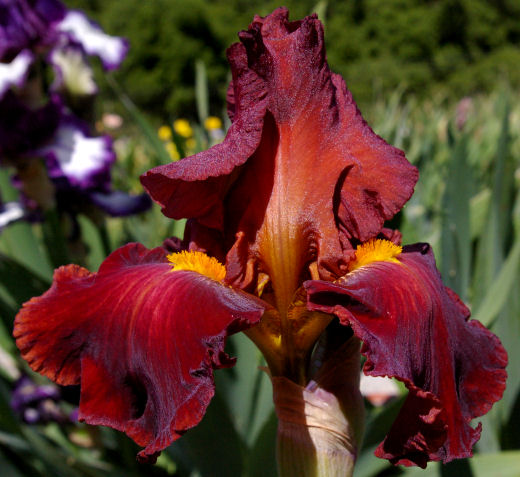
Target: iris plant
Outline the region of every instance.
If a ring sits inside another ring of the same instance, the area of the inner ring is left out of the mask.
[[[127,54],[128,44],[124,39],[107,35],[80,11],[69,10],[58,0],[0,0],[0,165],[14,167],[17,172],[16,183],[24,195],[24,203],[44,210],[55,205],[61,210],[71,211],[84,208],[94,204],[110,215],[125,215],[142,211],[151,204],[147,196],[132,197],[111,189],[110,170],[116,159],[109,136],[96,137],[91,133],[92,105],[97,89],[87,57],[98,56],[106,70],[117,68]],[[49,69],[54,80],[48,86],[46,80]],[[43,158],[44,168],[38,160]]]
[[[214,393],[213,370],[234,365],[224,348],[227,336],[242,330],[263,352],[273,384],[275,407],[279,418],[278,439],[279,472],[283,475],[350,475],[361,437],[363,404],[358,390],[360,353],[365,356],[364,374],[397,378],[409,389],[405,403],[376,455],[397,464],[425,466],[428,461],[444,461],[470,456],[481,431],[469,421],[486,413],[504,392],[507,356],[498,339],[478,322],[469,318],[469,310],[453,291],[443,285],[429,244],[400,245],[400,232],[384,227],[412,195],[418,174],[401,151],[387,144],[368,127],[340,76],[331,72],[326,61],[322,26],[314,14],[300,21],[288,21],[288,11],[281,7],[265,18],[256,17],[227,52],[233,78],[228,91],[228,109],[232,124],[223,142],[191,157],[155,168],[142,175],[142,184],[167,217],[189,219],[183,241],[169,241],[178,249],[170,254],[162,247],[150,250],[134,242],[114,251],[95,273],[73,264],[56,269],[51,290],[25,304],[16,319],[14,333],[20,351],[33,369],[62,385],[81,384],[80,420],[121,430],[143,447],[138,459],[152,462],[161,450],[200,422]]]

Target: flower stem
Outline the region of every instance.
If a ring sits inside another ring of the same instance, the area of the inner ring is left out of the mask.
[[[275,407],[279,421],[277,443],[278,468],[280,477],[349,477],[353,475],[354,466],[362,435],[364,412],[363,400],[359,392],[359,341],[353,338],[333,353],[320,369],[312,381],[303,387],[284,377],[272,377]]]

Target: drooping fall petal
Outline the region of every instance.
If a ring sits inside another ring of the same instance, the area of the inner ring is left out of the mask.
[[[309,309],[336,314],[342,324],[351,326],[355,334],[364,342],[362,352],[368,357],[363,370],[367,375],[395,377],[406,384],[410,393],[386,438],[376,451],[376,455],[397,464],[426,466],[428,460],[448,462],[454,459],[472,456],[473,446],[480,436],[480,424],[475,429],[470,426],[470,420],[484,414],[500,399],[505,388],[507,356],[497,337],[475,320],[469,320],[469,311],[456,295],[442,284],[430,247],[426,243],[406,248],[395,261],[380,261],[361,266],[335,283],[308,281],[305,285],[309,295]]]
[[[351,247],[350,241],[365,240],[378,234],[386,221],[393,216],[411,196],[417,177],[417,170],[407,162],[402,151],[392,147],[374,133],[363,119],[341,77],[331,72],[326,61],[322,26],[314,14],[301,21],[289,22],[287,10],[281,7],[265,18],[255,17],[248,30],[239,34],[240,41],[227,51],[233,75],[232,90],[228,96],[233,123],[223,143],[201,153],[175,163],[153,169],[142,177],[142,183],[167,216],[196,218],[202,225],[225,230],[229,252],[227,261],[229,281],[241,286],[248,283],[246,263],[253,261],[277,283],[286,282],[276,295],[292,296],[304,265],[317,260],[321,270],[337,268],[342,249]]]
[[[261,302],[199,273],[191,271],[173,271],[162,248],[150,250],[139,244],[130,244],[117,250],[104,261],[97,274],[75,265],[63,266],[55,272],[53,285],[45,294],[27,302],[17,316],[13,333],[21,353],[33,369],[62,385],[81,384],[79,418],[91,424],[106,425],[125,432],[140,445],[147,447],[138,455],[144,460],[153,460],[154,455],[200,421],[214,393],[213,369],[228,367],[235,362],[224,353],[225,338],[230,334],[252,326],[259,320],[263,310]]]
[[[59,124],[62,113],[62,105],[60,99],[54,95],[48,103],[33,110],[26,105],[11,91],[7,91],[0,102],[0,162],[15,161],[22,156],[31,156],[34,150],[40,147],[47,141],[52,138]]]

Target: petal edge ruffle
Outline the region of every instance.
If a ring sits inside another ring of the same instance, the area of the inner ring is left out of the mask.
[[[471,420],[488,412],[492,405],[501,398],[505,387],[507,355],[498,338],[475,320],[468,321],[469,311],[452,291],[445,288],[440,279],[430,247],[425,244],[407,248],[399,257],[400,263],[376,262],[358,269],[334,283],[315,281],[306,282],[310,309],[336,314],[342,324],[351,326],[356,336],[363,340],[362,352],[368,357],[364,367],[365,374],[376,376],[391,376],[403,381],[409,390],[407,399],[386,438],[376,451],[378,457],[386,458],[395,464],[426,466],[428,460],[448,462],[456,458],[471,457],[473,446],[480,436],[480,425],[475,429],[470,426]]]
[[[54,281],[49,291],[25,304],[15,319],[14,337],[21,352],[32,368],[62,385],[81,384],[79,418],[91,424],[106,425],[125,432],[140,445],[146,448],[139,453],[141,460],[150,460],[180,435],[200,421],[214,393],[213,369],[228,367],[235,362],[224,353],[225,338],[230,334],[252,326],[261,318],[263,307],[261,301],[225,286],[198,273],[186,271],[172,272],[164,250],[160,248],[149,250],[139,244],[130,244],[109,255],[96,274],[76,265],[63,266],[55,272]]]

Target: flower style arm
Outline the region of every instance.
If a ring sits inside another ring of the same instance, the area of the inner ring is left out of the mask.
[[[361,266],[334,283],[315,281],[306,282],[309,309],[336,314],[342,324],[351,326],[356,336],[363,340],[362,353],[368,358],[363,368],[366,375],[395,377],[406,384],[409,394],[397,418],[385,439],[376,451],[376,456],[388,459],[395,464],[426,466],[428,460],[448,462],[456,458],[471,457],[473,444],[480,438],[480,423],[475,430],[470,425],[471,420],[488,412],[494,402],[500,399],[505,389],[507,356],[497,337],[475,320],[469,320],[469,311],[456,295],[442,284],[430,247],[426,243],[406,247],[396,260],[378,261]]]
[[[235,361],[224,352],[225,339],[230,334],[252,326],[260,319],[263,309],[261,301],[225,286],[213,279],[193,271],[173,271],[162,248],[150,250],[139,244],[130,244],[112,253],[103,263],[96,274],[75,265],[63,266],[55,272],[53,284],[49,291],[25,304],[15,320],[14,336],[23,356],[34,370],[63,385],[81,384],[79,418],[91,424],[106,425],[125,432],[140,445],[146,448],[139,453],[141,460],[154,461],[155,455],[200,421],[214,393],[213,369],[232,366]]]

